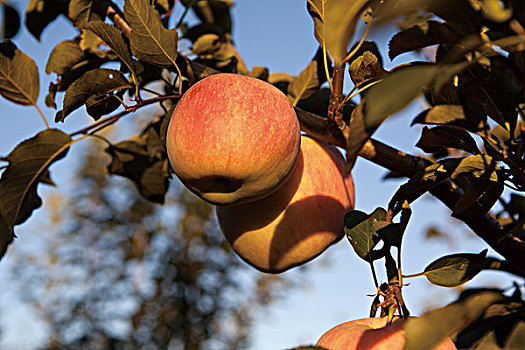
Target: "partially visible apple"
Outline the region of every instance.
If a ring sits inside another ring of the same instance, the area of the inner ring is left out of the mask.
[[[316,345],[331,350],[403,350],[405,342],[404,320],[397,320],[392,325],[386,326],[387,316],[380,318],[371,318],[361,319],[343,323],[331,329],[320,338]],[[448,337],[432,350],[457,350],[454,344]]]
[[[294,169],[289,179],[273,194],[261,200],[239,205],[216,207],[220,226],[226,238],[238,255],[249,264],[264,272],[278,273],[304,263],[319,255],[329,246],[344,236],[344,213],[354,207],[354,185],[351,175],[344,173],[345,160],[337,149],[307,136],[301,136],[301,150]]]
[[[178,103],[171,117],[167,133],[167,150],[171,166],[178,177],[191,191],[210,203],[219,205],[246,202],[262,198],[276,191],[287,178],[292,170],[299,151],[300,141],[300,128],[294,109],[285,95],[272,85],[258,79],[234,74],[223,73],[208,77],[193,85],[183,96]]]

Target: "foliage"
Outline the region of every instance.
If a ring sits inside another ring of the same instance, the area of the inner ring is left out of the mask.
[[[168,26],[175,1],[126,0],[122,9],[106,0],[31,0],[26,9],[25,22],[29,31],[38,39],[45,28],[60,15],[67,15],[79,32],[76,38],[67,38],[50,53],[45,73],[55,72],[58,80],[50,85],[45,105],[55,107],[57,94],[64,92],[62,108],[55,116],[55,123],[62,122],[84,104],[94,122],[68,135],[50,126],[37,105],[39,74],[34,61],[8,39],[0,44],[0,94],[13,103],[36,106],[47,128],[18,146],[3,161],[7,162],[0,183],[0,258],[15,235],[15,226],[25,221],[40,204],[36,189],[41,182],[49,182],[49,167],[64,156],[70,145],[87,137],[100,137],[100,131],[147,105],[159,104],[166,112],[159,120],[152,120],[138,137],[118,142],[104,139],[111,159],[108,172],[129,179],[147,200],[165,204],[171,175],[164,145],[168,111],[192,84],[204,77],[221,71],[253,76],[273,84],[283,91],[294,105],[303,131],[347,149],[347,171],[353,167],[357,155],[366,158],[410,179],[401,186],[387,205],[369,214],[354,210],[346,215],[345,230],[356,253],[370,264],[378,293],[371,308],[373,316],[380,306],[382,315],[409,317],[409,312],[402,298],[403,279],[411,277],[402,274],[401,253],[404,234],[412,213],[410,204],[429,191],[453,211],[453,216],[463,221],[501,257],[490,257],[483,253],[463,252],[435,259],[422,273],[433,283],[443,286],[458,286],[487,269],[502,270],[524,278],[525,234],[525,197],[519,193],[525,190],[525,128],[523,122],[525,71],[525,6],[523,1],[427,0],[380,1],[306,0],[305,5],[314,22],[314,34],[320,46],[317,54],[298,76],[271,72],[265,67],[255,67],[249,72],[231,38],[231,0],[180,1],[186,8],[175,26]],[[424,125],[418,147],[426,154],[421,157],[404,154],[370,138],[384,120],[423,94],[428,108],[412,119],[412,123]],[[398,33],[391,33],[388,56],[392,59],[411,51],[427,50],[433,57],[420,61],[406,62],[386,71],[376,44],[365,40],[370,27],[400,18]],[[460,327],[438,327],[433,339],[456,332],[458,344],[468,343],[463,336],[468,323],[497,303],[489,297],[489,302],[467,302],[436,311],[443,319],[456,320],[469,315]],[[480,326],[474,332],[488,342],[495,337],[499,347],[503,344],[500,333]],[[374,263],[384,258],[388,280],[381,285],[376,277]],[[19,25],[15,16],[4,22],[4,37],[14,37]],[[522,320],[523,308],[502,314],[501,322]],[[180,38],[190,40],[193,46],[191,54],[186,56],[177,51]],[[142,95],[151,81],[161,85],[154,98],[143,99]],[[348,50],[360,19],[368,23],[365,31]],[[354,87],[348,95],[343,95],[346,68],[349,72]],[[184,19],[188,10],[194,11],[201,23],[190,25]],[[414,323],[427,330],[436,319],[430,316]],[[415,348],[421,337],[410,337],[408,347]],[[35,160],[26,151],[33,147],[40,149]],[[121,63],[119,70],[106,68],[107,63]],[[13,8],[2,2],[6,13],[13,12]],[[391,247],[397,247],[397,260],[391,254]],[[491,212],[498,201],[503,210]],[[19,171],[24,177],[10,175]],[[514,297],[522,302],[516,290]],[[359,94],[359,103],[352,101]],[[399,222],[393,221],[400,212]]]

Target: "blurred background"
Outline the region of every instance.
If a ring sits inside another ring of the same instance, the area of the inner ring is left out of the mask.
[[[0,349],[284,349],[303,344],[312,344],[331,327],[348,320],[367,317],[375,290],[368,265],[357,257],[346,239],[331,247],[320,257],[300,268],[275,276],[254,271],[235,256],[217,228],[213,208],[186,191],[176,179],[171,180],[169,194],[163,206],[145,202],[127,179],[103,175],[110,158],[104,155],[102,142],[87,140],[74,145],[66,158],[51,167],[51,175],[57,187],[39,186],[44,205],[24,224],[17,227],[17,238],[0,264]],[[306,0],[238,0],[232,8],[234,43],[248,66],[265,66],[272,72],[285,72],[296,75],[309,63],[317,50],[312,21],[306,9]],[[456,252],[479,252],[488,247],[461,223],[450,217],[450,210],[427,194],[412,205],[413,215],[406,234],[403,248],[404,274],[420,273],[428,263],[445,254]],[[41,76],[39,104],[50,122],[56,112],[44,106],[48,83],[56,78],[45,74],[44,69],[49,52],[61,41],[74,38],[78,33],[65,18],[59,16],[43,33],[40,43],[23,28],[14,39],[18,47],[36,61]],[[402,180],[384,180],[389,171],[360,158],[353,171],[356,188],[356,209],[370,213],[378,206],[385,207]],[[5,156],[22,140],[30,138],[43,128],[35,108],[17,106],[3,99],[0,103],[2,123],[0,130],[0,155]],[[412,155],[420,152],[414,146],[420,135],[421,127],[410,127],[411,119],[425,107],[423,100],[417,100],[382,125],[373,137]],[[437,287],[420,277],[409,280],[403,291],[408,308],[415,315],[453,301],[460,290]],[[136,134],[161,111],[148,108],[120,121],[117,128],[107,131],[106,137],[118,142]],[[388,41],[395,28],[393,24],[371,32],[367,39],[377,43],[387,69],[415,58],[407,53],[390,62],[387,55]],[[466,286],[511,287],[512,280],[502,273],[483,272]],[[91,120],[82,107],[57,128],[70,132],[88,124]],[[171,21],[176,22],[183,12],[183,6],[177,2]],[[24,12],[27,1],[10,1],[11,5]],[[364,28],[361,22],[354,40],[359,40]],[[189,52],[189,44],[181,42],[180,51]],[[379,279],[385,282],[385,275],[379,272]],[[385,268],[378,264],[375,269],[381,272]],[[195,20],[190,12],[186,21]],[[346,92],[352,87],[348,78]]]

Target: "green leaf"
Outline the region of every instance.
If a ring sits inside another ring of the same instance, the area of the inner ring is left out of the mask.
[[[98,120],[102,116],[106,115],[112,112],[118,108],[121,104],[119,99],[117,99],[115,95],[111,94],[107,95],[94,95],[89,97],[86,101],[86,110],[88,114],[96,120]],[[123,93],[119,93],[118,97],[122,97]]]
[[[423,128],[421,137],[416,145],[424,151],[430,153],[434,153],[446,148],[452,148],[464,150],[473,154],[480,154],[477,144],[471,135],[467,132],[460,129],[443,126],[439,126],[431,129],[427,127]]]
[[[19,50],[13,42],[8,40],[0,43],[0,95],[15,103],[23,105],[36,105],[36,101],[39,93],[39,76],[38,69],[33,59],[28,56]]]
[[[380,240],[379,230],[387,226],[386,220],[386,211],[382,208],[377,208],[374,212],[369,215],[363,212],[355,210],[348,212],[345,216],[345,232],[350,243],[359,257],[367,261],[371,261],[371,257],[370,253]]]
[[[376,129],[368,130],[365,125],[365,116],[363,112],[365,104],[366,97],[363,102],[358,105],[351,113],[347,129],[349,134],[344,136],[347,140],[346,149],[347,153],[346,160],[346,171],[350,172],[354,165],[358,155],[363,146]]]
[[[20,20],[21,22],[20,16],[17,10],[13,7],[6,4],[2,2],[3,12],[2,39],[9,39],[15,36],[18,32],[20,28]]]
[[[103,40],[115,53],[132,73],[135,74],[135,71],[133,61],[130,50],[124,38],[123,34],[120,30],[113,26],[107,24],[101,21],[91,21],[83,26],[82,28],[90,30]]]
[[[448,255],[440,258],[436,260],[427,266],[424,271],[424,274],[430,282],[436,285],[447,287],[455,287],[465,283],[475,277],[484,268],[486,259],[487,249],[478,254],[464,253]]]
[[[511,8],[504,7],[503,4],[498,1],[494,0],[482,0],[477,2],[481,5],[481,10],[484,17],[492,21],[499,23],[508,21],[512,16],[513,12]]]
[[[448,336],[460,331],[479,317],[487,307],[503,297],[500,293],[485,292],[470,297],[462,301],[456,302],[443,308],[431,311],[417,318],[410,318],[405,324],[406,342],[404,350],[432,349],[436,346]]]
[[[197,1],[189,0],[184,0],[180,1],[187,7],[193,5],[192,9],[202,23],[211,25],[223,34],[232,32],[232,22],[230,13],[230,9],[235,2],[231,0],[202,0]]]
[[[132,30],[130,41],[133,54],[137,59],[159,66],[168,68],[176,65],[175,60],[177,56],[177,41],[178,37],[176,28],[168,30],[162,25],[158,12],[153,9],[147,0],[126,0],[124,6],[124,15]]]
[[[302,71],[292,80],[288,86],[288,96],[294,106],[296,106],[299,101],[310,97],[315,94],[326,80],[322,51],[320,49],[313,60],[308,64],[306,68]]]
[[[65,74],[71,70],[71,68],[85,59],[85,55],[83,50],[79,46],[78,41],[74,40],[67,40],[58,44],[51,52],[47,61],[45,69],[46,74],[50,74],[53,72],[60,76]]]
[[[140,137],[121,142],[107,148],[106,151],[112,158],[108,168],[109,174],[119,175],[130,179],[134,184],[142,196],[148,200],[162,204],[169,185],[168,180],[170,176],[168,160],[164,149],[165,141],[165,133],[167,126],[164,120],[169,119],[169,115],[148,125]]]
[[[0,259],[2,258],[6,251],[8,246],[13,240],[15,237],[14,233],[7,223],[5,221],[0,212]]]
[[[108,7],[110,3],[108,0],[71,0],[69,4],[69,8],[68,13],[69,17],[73,22],[74,26],[79,27],[91,21],[102,21],[106,18],[106,14]]]
[[[347,49],[350,41],[354,33],[356,24],[361,14],[368,6],[368,0],[356,0],[352,1],[340,0],[312,0],[307,2],[307,8],[314,21],[315,30],[314,33],[316,38],[321,46],[326,48],[333,60],[335,64],[340,64],[347,54]]]
[[[14,226],[22,223],[29,218],[33,211],[41,206],[42,201],[37,192],[37,184],[52,163],[64,157],[69,149],[65,146],[72,140],[68,135],[57,129],[46,129],[35,136],[19,144],[7,157],[9,164],[0,178],[0,214],[5,224],[0,221],[0,249],[12,239],[7,236]],[[0,258],[6,250],[0,250]]]
[[[525,343],[525,323],[522,319],[522,321],[517,323],[511,333],[505,345],[506,350],[507,349],[518,349],[524,345]]]
[[[479,217],[483,216],[492,208],[503,192],[504,188],[504,184],[483,178],[477,178],[473,177],[468,180],[470,182],[470,186],[461,196],[456,203],[453,209],[452,217],[459,217],[467,214],[464,212],[468,211],[468,215]]]
[[[76,80],[68,89],[64,97],[63,106],[63,113],[59,119],[54,122],[62,121],[73,111],[83,105],[90,97],[110,94],[115,91],[131,88],[132,86],[121,72],[109,69],[102,68],[89,71]]]
[[[26,8],[25,20],[25,24],[29,32],[39,41],[42,33],[46,26],[57,18],[61,14],[67,15],[68,12],[69,0],[30,0]]]
[[[388,53],[391,60],[403,53],[409,52],[414,50],[418,50],[425,47],[438,44],[452,44],[458,42],[462,38],[457,34],[446,24],[431,20],[426,22],[426,30],[423,29],[421,24],[415,25],[405,30],[394,35],[389,43],[389,51]]]
[[[403,108],[414,99],[421,94],[423,90],[434,86],[438,88],[465,67],[465,62],[451,65],[415,64],[397,69],[384,76],[383,80],[370,88],[366,93],[367,101],[365,104],[365,125],[367,129],[371,129],[375,128],[387,117]]]

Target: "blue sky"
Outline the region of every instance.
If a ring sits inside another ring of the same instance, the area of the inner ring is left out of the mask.
[[[306,271],[293,270],[285,273],[291,277],[305,279],[306,288],[294,291],[287,297],[260,313],[255,321],[253,349],[281,349],[307,343],[315,343],[322,334],[335,325],[353,319],[367,317],[372,297],[366,296],[375,292],[368,266],[356,256],[347,241],[344,239],[317,259],[309,263]],[[233,39],[248,67],[265,66],[272,72],[285,72],[296,75],[307,65],[318,47],[313,34],[313,24],[306,10],[305,0],[237,0],[232,12],[234,17]],[[408,227],[403,248],[404,272],[410,274],[422,271],[427,264],[440,256],[453,252],[479,252],[487,247],[459,222],[449,217],[449,210],[429,196],[423,196],[412,205],[413,217]],[[38,341],[37,335],[44,331],[32,314],[17,301],[13,293],[4,287],[0,291],[1,325],[5,332],[0,344],[1,349],[32,349]],[[45,30],[40,44],[24,30],[14,39],[20,49],[35,59],[41,75],[39,103],[49,122],[53,121],[54,111],[45,107],[44,102],[48,83],[53,77],[45,76],[44,69],[47,56],[53,47],[62,40],[74,37],[76,31],[63,19],[58,19]],[[387,170],[359,158],[353,172],[356,189],[356,208],[369,213],[379,206],[385,207],[401,181],[381,181]],[[1,99],[0,155],[6,155],[20,140],[30,137],[43,128],[43,124],[34,108],[18,106]],[[405,152],[418,153],[414,145],[419,137],[420,127],[410,127],[411,120],[424,106],[423,101],[417,101],[384,123],[374,137]],[[411,284],[403,290],[409,309],[417,315],[432,307],[443,306],[454,298],[456,291],[434,286],[421,277],[407,281]],[[16,246],[30,247],[46,237],[38,237],[44,230],[34,230],[45,218],[45,205],[26,224],[19,226]],[[368,40],[376,40],[388,69],[412,57],[403,54],[393,62],[389,61],[386,52],[389,34],[372,32]],[[502,274],[484,272],[469,285],[508,286],[511,281]],[[440,227],[454,237],[454,245],[441,241],[424,241],[424,230],[433,225]],[[67,183],[59,189],[67,188],[68,170],[76,160],[71,156],[52,167],[56,183]],[[70,116],[60,128],[70,131],[85,125],[89,120],[82,109]],[[7,257],[0,264],[0,285],[9,286],[9,281],[2,277],[14,262]],[[379,262],[376,267],[380,272],[383,268]],[[26,3],[16,4],[22,10]],[[34,337],[27,339],[28,330]],[[347,79],[347,90],[352,86]],[[43,189],[42,194],[54,189]],[[378,276],[384,282],[383,273]]]

